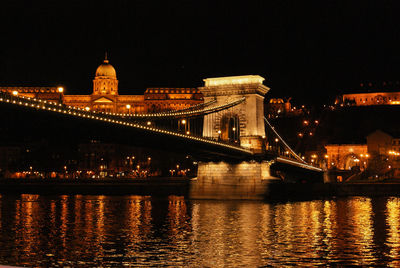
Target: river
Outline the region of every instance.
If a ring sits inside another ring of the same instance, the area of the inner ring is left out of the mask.
[[[155,198],[148,196],[61,195],[53,196],[24,194],[20,195],[4,195],[0,196],[0,264],[5,265],[40,267],[91,267],[95,266],[130,267],[249,267],[272,266],[336,266],[359,265],[400,266],[400,197],[378,198],[357,197],[296,202],[276,203],[241,201],[206,201],[186,200],[182,197]]]

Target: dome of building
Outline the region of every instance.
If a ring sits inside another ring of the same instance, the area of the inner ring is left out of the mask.
[[[106,58],[102,64],[97,68],[95,76],[98,77],[98,76],[109,77],[116,78],[116,72],[114,68],[109,62]]]

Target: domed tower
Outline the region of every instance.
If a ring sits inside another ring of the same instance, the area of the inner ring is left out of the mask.
[[[93,82],[93,95],[118,95],[118,81],[116,76],[116,72],[114,68],[109,62],[106,55],[104,62],[97,68]]]

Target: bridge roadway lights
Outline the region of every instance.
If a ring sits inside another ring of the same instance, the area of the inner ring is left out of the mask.
[[[190,198],[195,199],[214,199],[227,200],[231,199],[238,200],[263,200],[267,192],[269,184],[278,181],[279,179],[271,176],[270,167],[273,161],[260,161],[260,162],[252,160],[253,161],[245,161],[238,163],[216,162],[199,162],[197,179],[193,180],[191,184],[190,194]]]

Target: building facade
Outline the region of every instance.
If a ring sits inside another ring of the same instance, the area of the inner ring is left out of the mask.
[[[344,104],[349,104],[357,106],[383,105],[400,105],[400,92],[374,92],[372,93],[363,93],[345,94],[342,96],[342,100]]]
[[[97,68],[93,82],[93,93],[90,95],[64,95],[64,103],[67,105],[99,111],[117,113],[148,113],[169,110],[177,110],[186,108],[203,102],[203,97],[199,90],[192,88],[148,88],[143,95],[119,95],[118,90],[118,82],[115,69],[106,58],[103,63]]]
[[[325,158],[326,162],[326,168],[331,169],[349,170],[354,167],[358,167],[363,171],[367,166],[367,161],[369,157],[367,144],[329,144],[325,146],[326,152]]]
[[[31,98],[39,98],[45,100],[62,103],[66,105],[77,107],[90,110],[105,112],[126,114],[133,113],[148,113],[162,111],[183,109],[203,102],[203,96],[199,89],[193,88],[148,88],[143,95],[119,95],[118,88],[118,81],[115,69],[106,58],[102,64],[97,68],[93,82],[93,91],[91,95],[66,95],[63,87],[0,87],[0,91]]]
[[[0,87],[0,92],[3,92],[11,94],[23,96],[29,98],[36,98],[46,100],[48,101],[59,102],[61,103],[63,100],[63,91],[64,91],[63,87]]]

